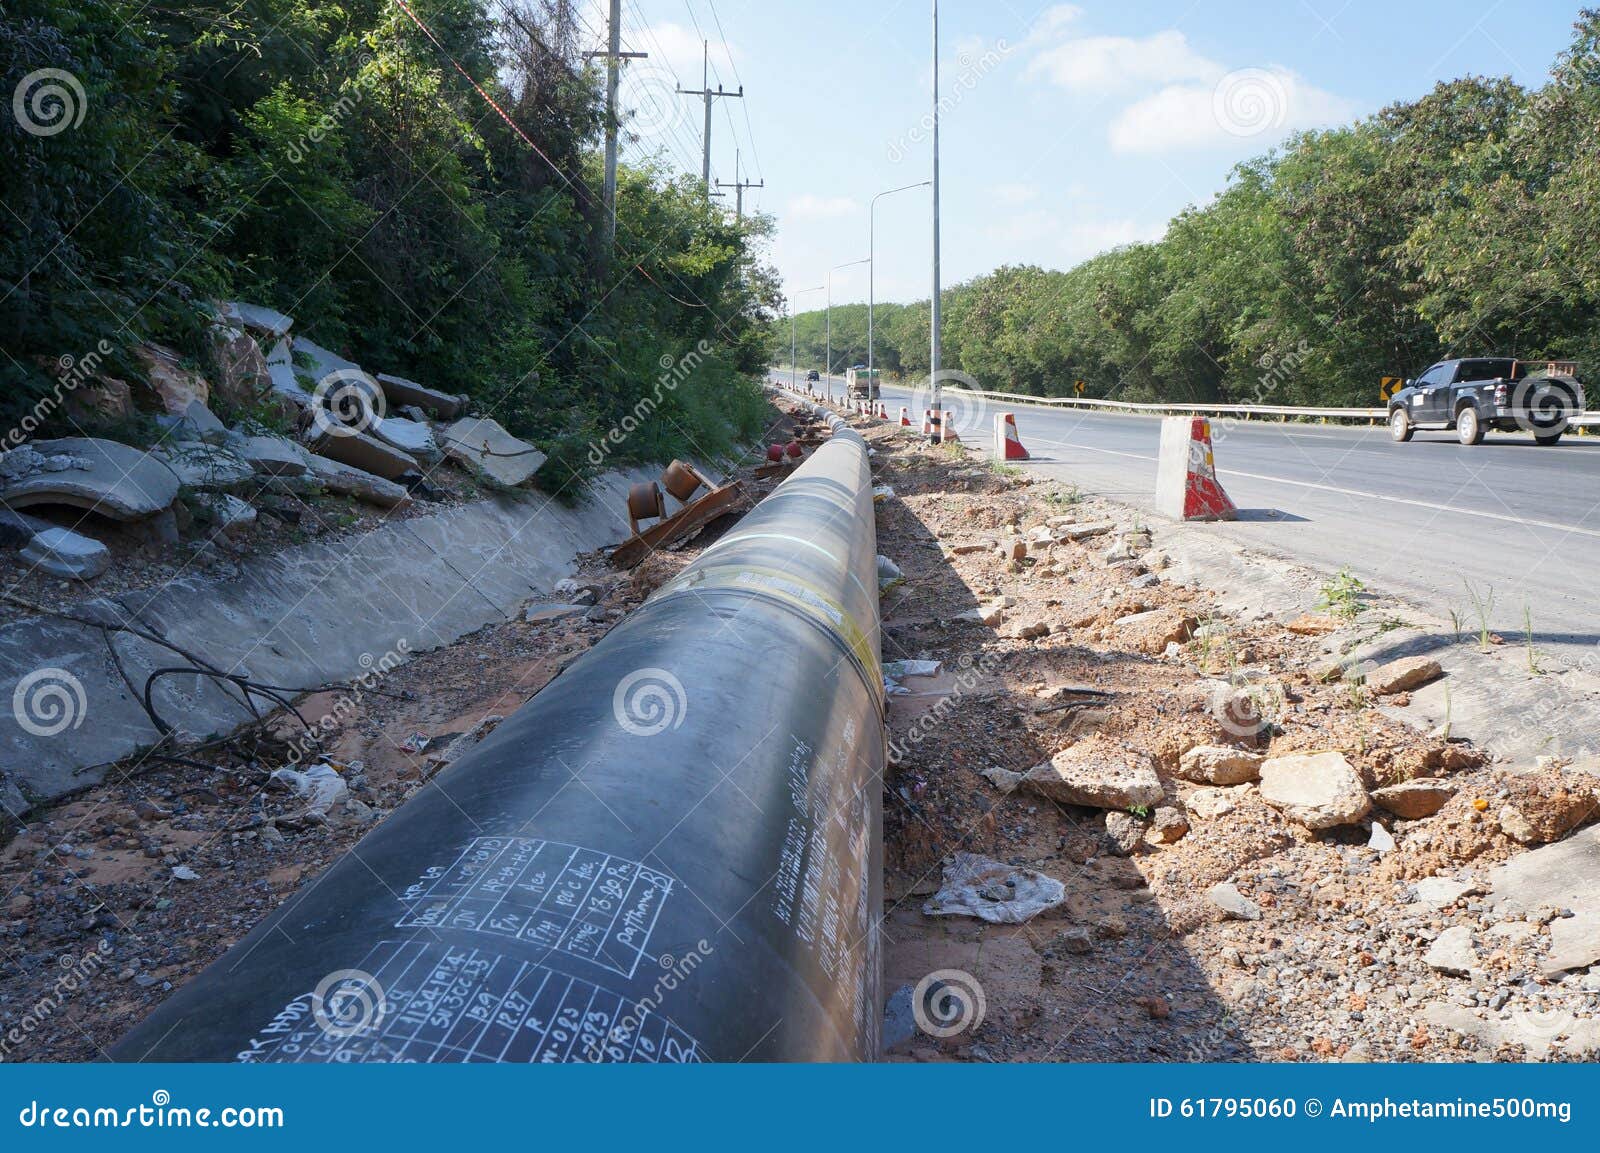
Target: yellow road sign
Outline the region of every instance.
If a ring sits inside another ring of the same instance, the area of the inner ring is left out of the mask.
[[[1381,396],[1384,401],[1388,401],[1405,386],[1404,378],[1386,376],[1381,378],[1380,387]]]
[[[1084,395],[1086,386],[1085,381],[1079,379],[1075,381],[1075,392],[1077,396],[1081,397]]]

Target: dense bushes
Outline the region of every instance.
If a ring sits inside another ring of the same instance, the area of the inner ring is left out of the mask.
[[[1500,354],[1600,362],[1600,63],[1600,14],[1585,10],[1547,85],[1529,92],[1504,79],[1466,78],[1442,85],[1416,102],[1395,105],[1350,127],[1297,136],[1282,151],[1241,165],[1219,198],[1174,219],[1162,241],[1110,251],[1066,272],[1007,267],[948,290],[944,299],[943,360],[993,389],[1060,396],[1083,378],[1090,394],[1130,399],[1369,405],[1383,376],[1410,376],[1446,354]],[[925,374],[928,360],[927,306],[879,306],[875,355],[884,368]],[[865,359],[865,308],[833,309],[834,369]],[[823,318],[818,312],[797,318],[802,366],[822,364]],[[789,325],[775,326],[780,361],[789,357]]]
[[[24,77],[47,67],[69,73],[83,91],[81,123],[42,135],[0,108],[0,297],[0,420],[10,421],[56,387],[59,361],[109,342],[111,375],[134,373],[130,347],[151,338],[199,356],[211,299],[253,299],[293,314],[299,331],[361,363],[474,395],[482,408],[579,469],[589,444],[628,414],[664,370],[704,339],[712,350],[663,401],[660,421],[619,448],[618,457],[720,451],[759,422],[750,375],[762,366],[776,288],[755,254],[770,225],[707,207],[696,183],[646,166],[623,171],[615,255],[603,246],[598,145],[603,126],[597,74],[584,66],[570,0],[525,0],[511,7],[480,0],[412,0],[411,7],[442,42],[436,46],[393,0],[252,0],[157,7],[116,0],[17,0],[0,13],[0,90],[8,100]],[[508,122],[456,71],[453,59],[507,112]]]

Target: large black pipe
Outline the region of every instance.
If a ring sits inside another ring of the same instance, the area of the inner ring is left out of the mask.
[[[725,537],[331,867],[122,1039],[113,1059],[234,1061],[865,1060],[878,1056],[882,1005],[880,989],[882,702],[871,480],[864,441],[836,420],[834,436]]]

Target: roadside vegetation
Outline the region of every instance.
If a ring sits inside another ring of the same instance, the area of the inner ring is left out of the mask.
[[[603,73],[584,62],[581,30],[570,0],[416,0],[410,5],[437,43],[398,4],[382,0],[266,0],[150,6],[122,0],[19,0],[0,11],[0,87],[8,96],[34,71],[59,68],[81,86],[81,121],[46,135],[29,131],[9,111],[0,121],[0,180],[7,210],[0,218],[0,427],[7,427],[57,387],[59,366],[108,344],[103,370],[116,378],[138,373],[131,351],[140,340],[157,340],[201,361],[212,300],[242,298],[294,315],[297,331],[347,356],[474,398],[480,407],[572,468],[592,467],[585,450],[646,400],[661,414],[612,453],[626,459],[719,451],[756,430],[762,401],[751,375],[766,363],[765,330],[778,294],[758,252],[772,224],[707,207],[697,181],[651,166],[622,166],[615,252],[604,243],[602,199]],[[38,435],[71,431],[61,411]],[[694,371],[668,375],[693,352]]]
[[[1416,102],[1398,103],[1348,127],[1297,135],[1276,151],[1238,166],[1220,197],[1177,216],[1160,242],[1122,247],[1064,272],[1029,266],[1006,267],[949,289],[944,295],[943,364],[973,375],[985,388],[1039,395],[1070,395],[1081,379],[1087,396],[1147,401],[1373,405],[1382,376],[1412,377],[1446,353],[1600,360],[1600,75],[1600,13],[1585,9],[1547,84],[1531,91],[1503,78],[1469,77],[1442,84]],[[929,367],[927,303],[877,306],[875,362],[887,371],[920,376]],[[866,360],[866,308],[832,309],[834,369]],[[798,352],[804,365],[822,364],[824,316],[817,311],[797,317]]]

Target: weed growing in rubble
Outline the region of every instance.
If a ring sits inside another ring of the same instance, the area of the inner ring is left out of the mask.
[[[999,462],[991,462],[991,468],[997,476],[1007,479],[1014,479],[1023,475],[1020,467]]]
[[[1345,567],[1321,587],[1317,608],[1347,622],[1355,621],[1367,608],[1362,599],[1368,590],[1366,584]]]
[[[1479,644],[1482,649],[1487,650],[1491,647],[1493,634],[1489,624],[1495,601],[1493,585],[1486,585],[1486,592],[1481,596],[1472,583],[1464,578],[1464,584],[1472,604],[1474,614],[1478,620]]]
[[[1365,709],[1369,702],[1368,695],[1364,680],[1356,679],[1346,682],[1347,705],[1350,711],[1359,712]]]
[[[1046,495],[1046,499],[1053,505],[1061,507],[1069,507],[1082,503],[1083,499],[1081,492],[1076,484],[1071,484],[1064,489],[1050,492]]]
[[[1524,611],[1524,627],[1529,671],[1531,676],[1543,676],[1545,671],[1542,665],[1539,652],[1534,643],[1534,637],[1531,613],[1531,606],[1525,604]]]
[[[1142,820],[1150,818],[1151,810],[1148,805],[1130,805],[1127,811],[1132,815]]]

